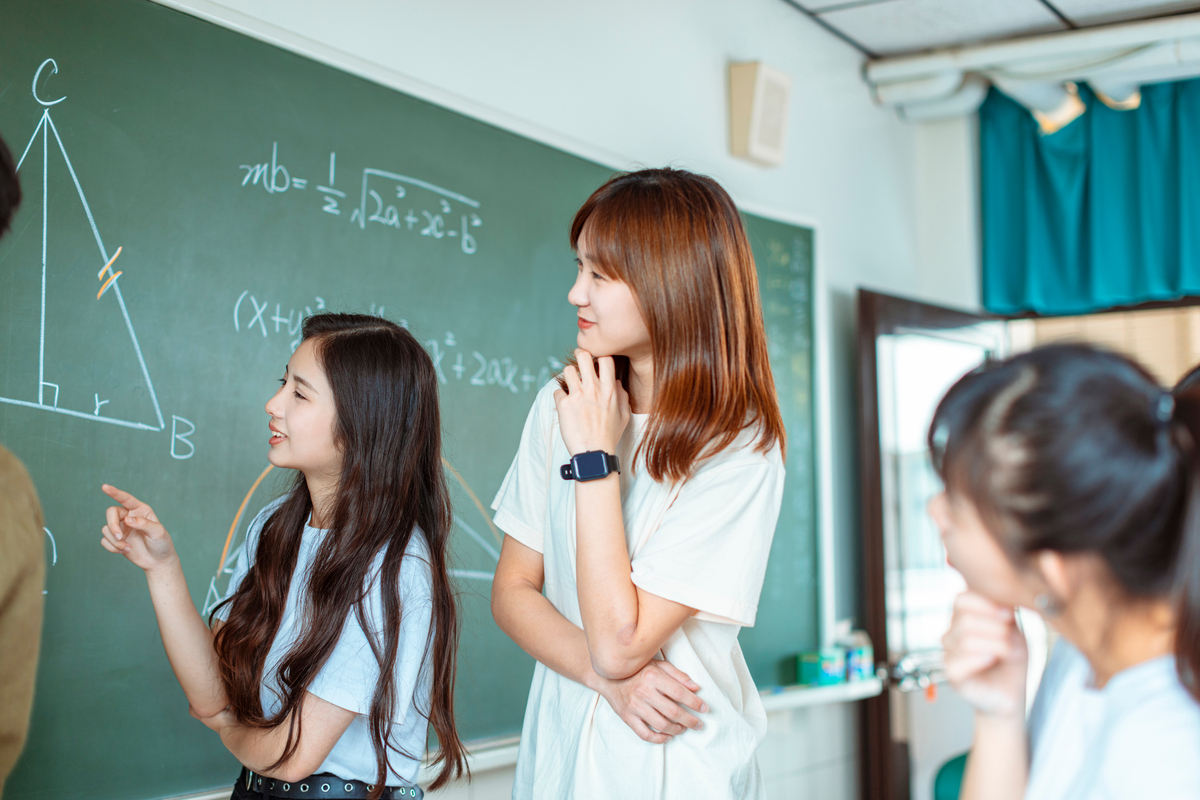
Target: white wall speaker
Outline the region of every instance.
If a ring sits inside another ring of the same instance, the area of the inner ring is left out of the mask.
[[[730,92],[730,143],[732,154],[766,166],[777,166],[784,163],[789,101],[792,77],[761,62],[732,63],[729,68]]]

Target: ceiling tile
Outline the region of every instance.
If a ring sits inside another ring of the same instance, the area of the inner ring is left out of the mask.
[[[1064,30],[1066,26],[1039,0],[891,0],[883,3],[832,9],[818,14],[821,19],[867,49],[881,55],[891,55],[1015,36]]]
[[[1093,25],[1144,18],[1200,9],[1200,3],[1195,0],[1049,0],[1060,12],[1077,25]]]

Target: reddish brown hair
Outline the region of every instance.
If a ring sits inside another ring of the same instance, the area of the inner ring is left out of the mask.
[[[586,227],[589,256],[603,272],[629,286],[650,334],[654,365],[654,396],[649,425],[634,461],[644,455],[648,473],[657,481],[679,481],[690,475],[698,460],[727,448],[744,428],[758,426],[757,449],[765,453],[778,443],[782,449],[787,441],[770,369],[755,264],[740,215],[728,194],[712,178],[668,168],[618,174],[595,191],[577,212],[570,229],[570,244],[575,250]],[[617,356],[617,376],[627,383],[629,359]]]

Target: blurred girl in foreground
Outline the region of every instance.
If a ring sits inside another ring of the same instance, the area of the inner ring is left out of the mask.
[[[1040,348],[983,368],[960,380],[940,403],[930,430],[930,449],[947,491],[931,500],[930,512],[941,530],[951,564],[962,572],[969,588],[956,602],[952,625],[945,638],[947,674],[952,684],[976,709],[976,731],[961,794],[964,800],[1007,799],[1200,798],[1200,520],[1200,389],[1182,384],[1175,394],[1162,390],[1144,369],[1125,358],[1084,345],[1059,345]],[[1053,650],[1028,722],[1025,717],[1026,643],[1013,615],[1015,606],[1035,608],[1062,637]]]

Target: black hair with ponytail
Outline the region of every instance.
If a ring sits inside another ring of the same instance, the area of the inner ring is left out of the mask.
[[[1172,393],[1174,401],[1174,417],[1190,432],[1189,453],[1191,460],[1189,475],[1189,498],[1184,538],[1176,569],[1177,618],[1176,623],[1176,655],[1180,668],[1180,675],[1192,695],[1200,699],[1200,465],[1200,369],[1197,365],[1177,383]]]
[[[1189,374],[1171,394],[1163,390],[1146,370],[1123,356],[1088,345],[1048,345],[979,368],[956,383],[939,404],[928,434],[933,462],[948,491],[970,499],[1014,563],[1038,551],[1096,554],[1103,560],[1121,592],[1130,600],[1174,598],[1177,605],[1176,652],[1180,677],[1191,694],[1200,702],[1200,503],[1200,368]]]

